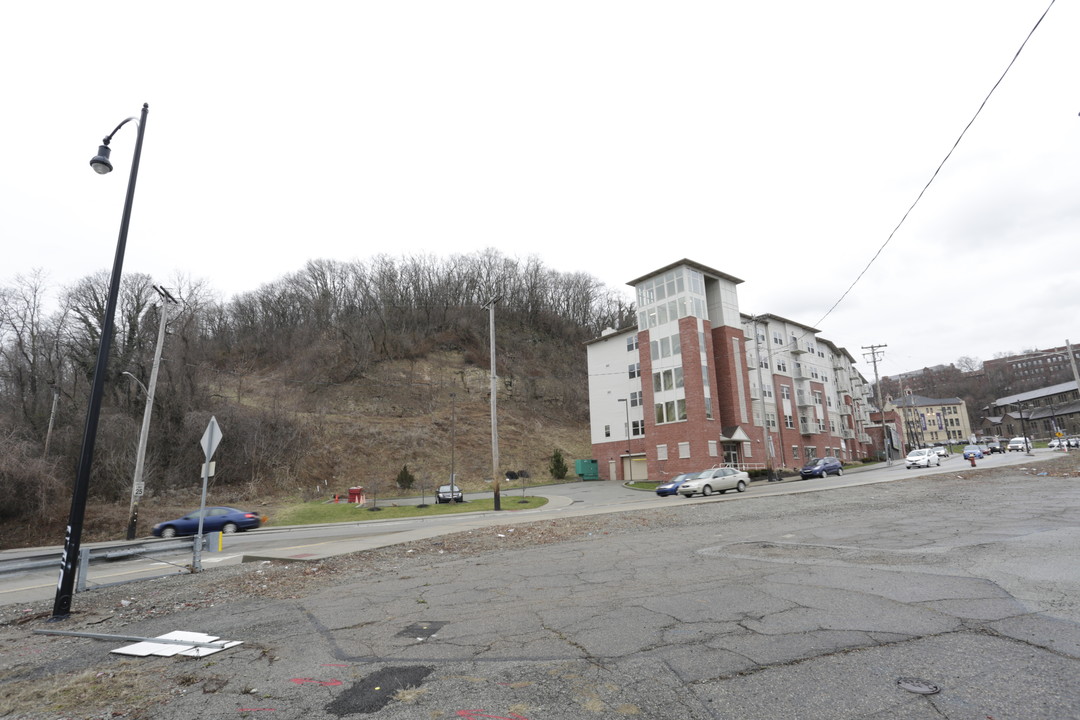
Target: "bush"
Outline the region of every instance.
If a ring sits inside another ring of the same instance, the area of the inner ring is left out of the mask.
[[[396,478],[396,483],[399,488],[403,490],[410,490],[415,481],[415,478],[408,469],[406,464],[404,465]]]
[[[565,479],[569,469],[560,449],[555,449],[551,457],[549,464],[549,471],[552,478],[559,480]]]

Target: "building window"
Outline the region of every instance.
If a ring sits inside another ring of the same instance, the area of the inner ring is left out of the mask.
[[[713,440],[708,440],[708,454],[712,457],[716,457],[718,452],[717,441]]]
[[[609,425],[605,425],[604,428],[604,437],[610,437],[611,435],[611,426]]]
[[[640,377],[640,363],[633,363],[628,366],[628,370],[629,378],[632,379]]]
[[[799,451],[799,447],[797,446],[792,446],[792,458],[796,460],[798,460],[800,456]]]
[[[637,350],[639,346],[638,341],[638,337],[636,334],[632,336],[627,338],[627,351],[632,352]]]
[[[633,391],[630,393],[629,402],[631,407],[639,407],[642,403],[642,391]]]
[[[772,338],[773,344],[778,345],[783,345],[784,343],[782,334],[778,331],[773,331]]]
[[[767,357],[759,357],[759,366],[764,369],[769,369],[769,362]]]
[[[788,429],[793,429],[794,427],[793,416],[789,414],[785,414],[784,417],[785,427]]]
[[[684,459],[690,458],[690,442],[678,442],[678,448],[679,458]]]
[[[644,435],[644,420],[632,420],[631,423],[631,436],[640,436]]]
[[[668,449],[666,444],[656,445],[656,453],[658,461],[666,461],[668,458]]]
[[[706,419],[713,420],[713,413],[712,406],[711,397],[707,396],[704,399]]]
[[[781,395],[782,399],[787,400],[791,399],[790,391],[790,387],[786,385],[781,385]]]
[[[780,359],[775,359],[776,370],[780,372],[787,372],[788,371],[786,360]]]
[[[809,446],[805,448],[805,456],[808,461],[817,457],[816,452],[816,447]]]

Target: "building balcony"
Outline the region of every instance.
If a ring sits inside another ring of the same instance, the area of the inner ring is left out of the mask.
[[[851,416],[853,413],[852,407],[845,403],[840,403],[839,414],[842,416]]]
[[[799,422],[800,435],[812,435],[816,434],[820,431],[816,424],[810,423],[803,423]]]
[[[871,444],[872,442],[870,435],[866,433],[860,433],[857,438],[860,443],[867,444]]]
[[[845,439],[855,439],[855,433],[853,429],[847,428],[843,428],[841,431],[841,436]]]

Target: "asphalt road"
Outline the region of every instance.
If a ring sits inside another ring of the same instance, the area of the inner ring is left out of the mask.
[[[507,519],[504,514],[490,512],[480,514],[444,515],[413,519],[406,519],[264,529],[224,537],[221,552],[212,551],[202,554],[204,570],[259,559],[314,559],[374,548],[409,540],[499,524]],[[527,493],[548,497],[549,505],[534,511],[515,512],[515,521],[639,509],[682,503],[710,502],[737,497],[735,493],[707,498],[657,497],[654,493],[627,489],[620,484],[607,482],[575,482],[529,488]],[[891,466],[884,464],[846,471],[842,477],[815,478],[805,481],[790,479],[780,483],[754,482],[739,498],[807,492],[899,480],[916,475],[944,474],[970,469],[970,464],[955,454],[929,469],[906,469],[902,459],[895,460]],[[87,582],[89,588],[187,572],[193,560],[190,551],[90,565]],[[48,568],[11,575],[0,575],[0,604],[25,603],[54,597],[58,570]],[[979,468],[1022,465],[1054,454],[1049,450],[1036,450],[1034,457],[1019,453],[996,454],[976,462]],[[501,489],[502,507],[509,511],[522,492],[519,487],[506,486]],[[10,559],[50,550],[60,553],[61,546],[30,551],[3,551],[0,559]],[[385,500],[382,504],[419,504],[420,498]],[[466,494],[466,500],[492,497],[492,492]]]
[[[1021,468],[1032,460],[1014,458],[1016,469],[987,478],[962,478],[960,462],[938,475],[820,492],[781,493],[776,484],[704,501],[638,497],[632,502],[680,508],[675,524],[651,526],[647,513],[635,532],[590,535],[579,541],[392,568],[346,585],[290,600],[252,599],[131,624],[124,631],[149,636],[183,628],[246,643],[208,659],[148,658],[123,666],[160,674],[163,689],[183,678],[152,717],[319,719],[503,718],[509,720],[580,720],[584,718],[876,720],[1059,720],[1080,717],[1080,481],[1075,477],[1042,477]],[[67,665],[124,676],[108,642],[64,639],[74,659]],[[564,512],[585,513],[589,495],[609,491],[595,483],[581,486],[582,502],[565,505]],[[6,678],[33,672],[15,663]],[[812,487],[812,482],[791,484],[789,491]]]

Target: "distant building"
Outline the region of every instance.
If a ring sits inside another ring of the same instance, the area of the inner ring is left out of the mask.
[[[985,434],[1006,437],[1026,436],[1039,439],[1052,439],[1058,433],[1069,436],[1080,436],[1080,392],[1074,379],[1070,381],[996,399],[986,407],[980,425],[980,431]]]
[[[808,459],[832,454],[848,462],[877,454],[866,428],[869,423],[869,387],[846,350],[818,337],[818,330],[774,315],[747,316],[739,311],[737,288],[742,280],[685,258],[630,282],[637,295],[637,325],[608,331],[587,344],[591,441],[602,479],[657,481],[723,464],[749,469],[801,467]]]
[[[1017,394],[1046,387],[1074,379],[1068,346],[1053,348],[984,361],[982,369],[990,385],[998,391]],[[1080,364],[1080,349],[1073,347],[1072,352],[1075,360]]]
[[[959,398],[931,398],[911,393],[890,400],[899,411],[909,449],[943,443],[961,444],[969,441],[972,435],[972,431],[965,401]]]

